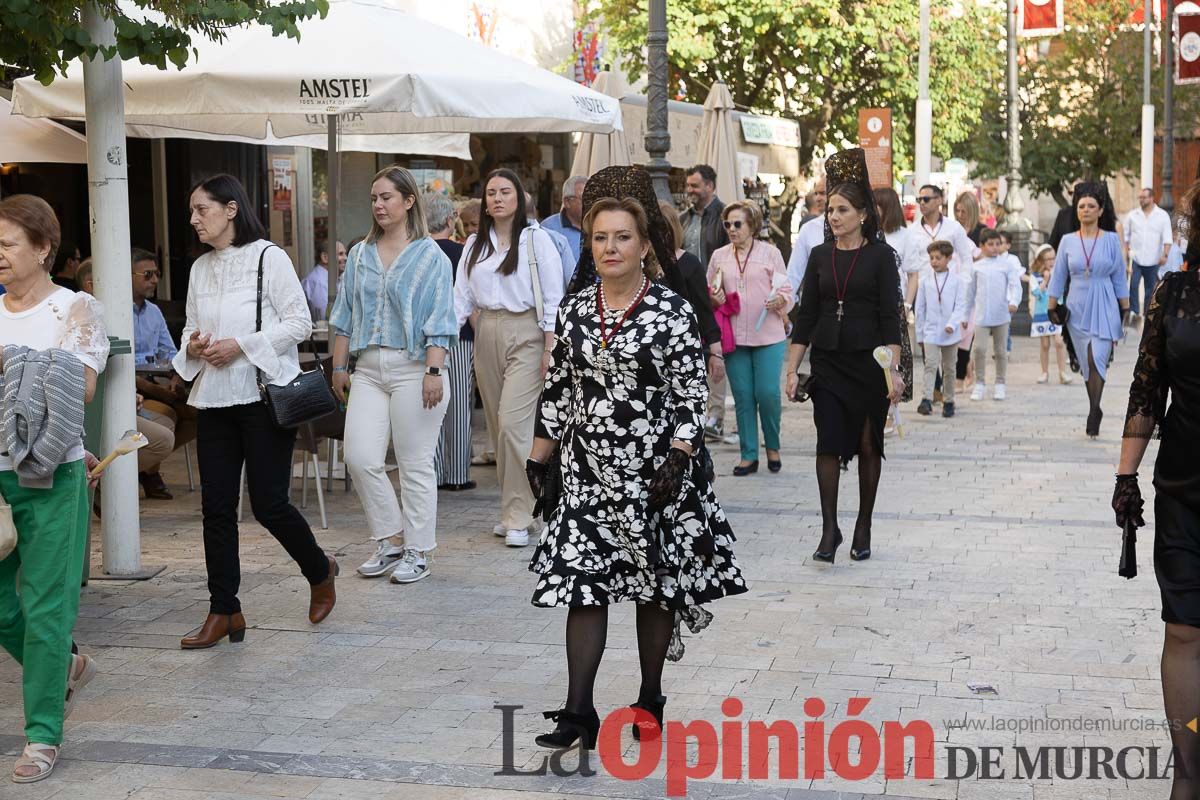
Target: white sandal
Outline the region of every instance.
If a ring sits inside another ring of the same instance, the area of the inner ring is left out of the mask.
[[[65,702],[64,719],[70,716],[75,702],[80,692],[96,675],[98,670],[95,660],[88,656],[83,654],[76,656],[84,661],[83,671],[76,678],[76,662],[73,654],[68,679],[67,692]]]
[[[25,747],[21,757],[15,763],[11,778],[14,783],[27,784],[41,781],[50,775],[56,765],[58,753],[58,748],[50,745],[29,742]],[[17,771],[23,767],[34,767],[39,771],[31,775],[19,775]]]

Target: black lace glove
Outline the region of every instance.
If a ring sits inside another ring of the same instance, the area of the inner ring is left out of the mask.
[[[1130,523],[1137,527],[1141,527],[1146,524],[1143,517],[1144,504],[1137,479],[1137,473],[1126,475],[1117,475],[1116,482],[1112,503],[1117,526],[1123,528]]]
[[[547,464],[527,458],[525,469],[526,475],[535,503],[534,516],[538,516],[541,509],[546,479]]]
[[[684,478],[690,466],[690,456],[679,448],[672,447],[666,458],[656,472],[650,483],[647,502],[650,508],[654,510],[660,510],[677,497],[682,487]]]

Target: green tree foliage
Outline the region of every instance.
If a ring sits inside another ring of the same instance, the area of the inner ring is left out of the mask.
[[[808,165],[817,149],[828,143],[839,146],[857,142],[857,110],[866,107],[892,108],[896,165],[899,170],[911,164],[913,118],[917,93],[919,2],[914,0],[693,0],[667,3],[671,80],[687,101],[702,103],[714,81],[726,82],[739,108],[796,119],[800,123],[802,167]],[[1003,87],[1003,17],[994,7],[965,0],[957,4],[935,3],[931,23],[931,94],[934,110],[933,152],[947,158],[976,129],[982,108],[1000,102],[998,91]],[[634,80],[644,73],[648,14],[646,0],[599,0],[592,5],[592,18],[599,19],[611,45]]]
[[[1067,204],[1066,189],[1076,179],[1104,179],[1139,167],[1141,112],[1143,96],[1143,35],[1140,29],[1123,24],[1130,9],[1129,0],[1068,0],[1064,9],[1068,29],[1048,41],[1048,52],[1039,53],[1036,41],[1024,44],[1020,65],[1022,175],[1025,184],[1034,194],[1053,196],[1060,205]],[[975,160],[982,175],[1004,173],[1008,115],[1003,101],[985,107],[965,156]],[[1200,91],[1190,85],[1175,87],[1175,118],[1186,126],[1193,124],[1200,112]],[[1152,84],[1157,120],[1161,125],[1163,73],[1159,57],[1154,59]]]
[[[56,72],[63,72],[70,61],[85,54],[93,58],[99,50],[105,58],[139,59],[143,63],[166,69],[169,63],[181,69],[192,52],[190,35],[197,34],[218,41],[224,38],[226,28],[248,23],[270,25],[274,34],[299,38],[298,22],[318,14],[323,17],[328,11],[328,0],[288,0],[274,4],[263,0],[134,0],[137,7],[157,12],[163,22],[132,18],[123,12],[117,0],[96,0],[96,5],[104,15],[114,20],[116,28],[116,47],[98,48],[81,25],[82,4],[63,0],[0,0],[0,72],[5,65],[33,74],[41,83],[50,84]]]

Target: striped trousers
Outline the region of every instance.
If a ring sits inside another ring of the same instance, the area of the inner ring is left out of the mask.
[[[435,456],[435,469],[438,484],[460,484],[468,482],[471,453],[471,417],[474,399],[473,341],[459,341],[449,352],[446,361],[450,396]]]

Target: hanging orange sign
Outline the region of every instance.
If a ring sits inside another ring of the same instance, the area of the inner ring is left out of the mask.
[[[873,188],[892,187],[894,182],[892,140],[892,114],[890,108],[870,108],[859,110],[859,145],[865,152],[871,184]]]

